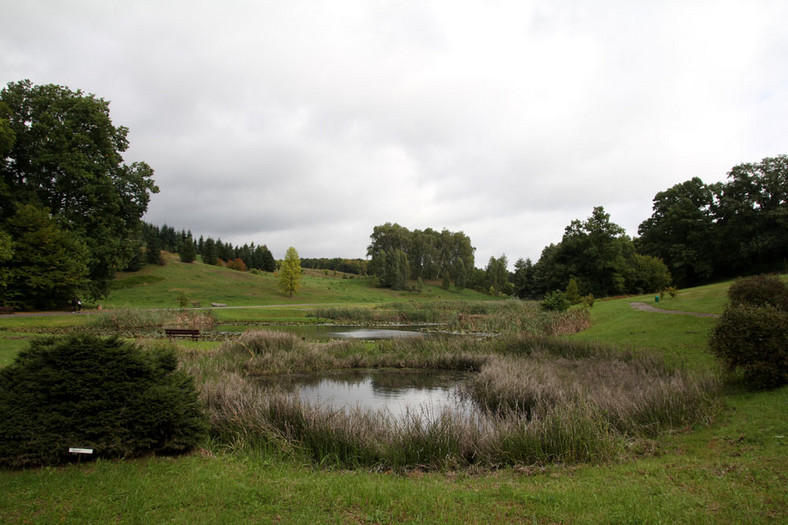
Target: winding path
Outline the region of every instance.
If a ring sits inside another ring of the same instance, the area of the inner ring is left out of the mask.
[[[676,310],[669,310],[658,308],[652,305],[642,302],[629,302],[630,306],[635,310],[658,313],[669,314],[687,315],[699,317],[708,317],[717,318],[721,316],[719,314],[691,312]]]

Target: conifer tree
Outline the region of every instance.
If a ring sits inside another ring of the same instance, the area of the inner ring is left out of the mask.
[[[188,263],[192,263],[196,258],[196,247],[193,240],[192,236],[190,234],[182,241],[179,252],[179,255],[181,262]]]
[[[283,261],[280,269],[279,280],[280,289],[291,297],[298,292],[301,286],[301,273],[300,258],[297,251],[294,247],[289,247]]]

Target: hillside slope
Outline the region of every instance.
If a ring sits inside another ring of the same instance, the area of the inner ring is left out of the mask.
[[[314,303],[375,303],[408,300],[490,300],[495,298],[470,290],[464,290],[460,293],[445,290],[435,283],[425,283],[421,293],[396,291],[375,287],[372,277],[361,277],[329,271],[305,270],[300,293],[290,297],[278,290],[278,279],[274,273],[253,274],[200,263],[181,263],[177,255],[163,252],[166,264],[162,266],[148,265],[134,273],[119,273],[111,294],[100,304],[109,308],[126,307],[162,308],[178,307],[181,294],[185,294],[190,305],[209,306],[212,302],[235,306]]]

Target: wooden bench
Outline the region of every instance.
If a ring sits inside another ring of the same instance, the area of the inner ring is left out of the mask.
[[[189,337],[196,341],[200,337],[200,329],[171,329],[167,328],[165,331],[166,336],[170,338],[184,338]]]
[[[12,306],[0,306],[0,314],[11,314],[14,312],[15,308]]]

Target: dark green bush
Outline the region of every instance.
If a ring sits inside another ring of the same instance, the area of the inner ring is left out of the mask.
[[[567,311],[570,307],[572,305],[565,292],[556,289],[555,291],[548,293],[540,304],[541,309],[548,311],[555,311],[562,312]]]
[[[762,306],[770,306],[784,310],[788,310],[788,286],[775,275],[758,275],[736,279],[728,291],[728,296],[732,306],[746,305],[759,307]]]
[[[768,388],[777,387],[788,383],[788,312],[772,307],[744,306],[729,306],[723,314],[710,339],[710,348],[715,355],[721,359],[727,372],[732,373],[738,370],[743,372],[745,382],[754,388]]]
[[[199,404],[193,378],[177,368],[177,359],[171,347],[143,350],[131,343],[115,337],[105,338],[87,334],[73,334],[65,337],[48,337],[34,340],[28,349],[21,352],[13,363],[0,371],[0,466],[15,468],[58,464],[75,460],[67,449],[74,447],[95,449],[92,457],[110,458],[129,457],[152,452],[172,454],[187,451],[195,446],[207,428],[207,422]]]

